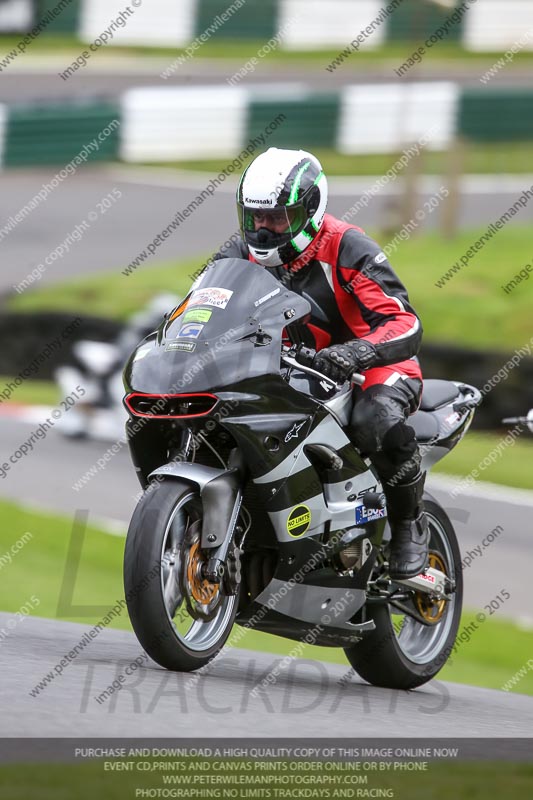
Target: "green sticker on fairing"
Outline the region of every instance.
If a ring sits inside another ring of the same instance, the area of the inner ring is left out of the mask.
[[[208,322],[212,314],[212,311],[207,309],[198,308],[187,312],[184,316],[183,322],[200,322],[204,323]]]

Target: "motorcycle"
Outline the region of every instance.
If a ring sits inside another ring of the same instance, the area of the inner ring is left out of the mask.
[[[433,678],[445,663],[453,647],[461,615],[463,584],[459,547],[452,524],[441,505],[426,491],[424,501],[431,537],[428,569],[413,578],[392,582],[386,568],[390,533],[383,489],[369,459],[357,450],[346,433],[355,391],[349,381],[340,386],[309,366],[309,352],[303,352],[295,332],[310,313],[310,302],[284,287],[261,266],[239,259],[223,259],[206,268],[183,302],[135,349],[124,371],[130,453],[144,492],[134,512],[125,544],[124,587],[131,624],[144,650],[158,663],[169,670],[190,671],[203,667],[219,653],[236,625],[322,646],[342,647],[355,672],[373,685],[409,690]],[[449,452],[464,436],[482,396],[476,388],[461,383],[427,380],[420,408],[410,419],[420,442],[425,470]],[[351,383],[362,384],[365,376],[355,374]]]

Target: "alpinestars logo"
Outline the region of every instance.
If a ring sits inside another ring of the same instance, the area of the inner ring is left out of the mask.
[[[287,433],[284,439],[285,443],[287,443],[293,438],[297,438],[300,430],[303,426],[307,420],[305,420],[299,424],[295,423],[291,429]]]

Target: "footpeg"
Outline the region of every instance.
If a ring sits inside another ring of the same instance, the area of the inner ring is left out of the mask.
[[[404,585],[412,589],[436,596],[440,598],[445,596],[448,588],[447,586],[450,582],[445,574],[439,570],[432,568],[426,570],[411,578],[395,580],[395,583]]]

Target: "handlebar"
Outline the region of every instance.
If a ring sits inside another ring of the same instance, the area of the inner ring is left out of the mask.
[[[339,389],[343,386],[324,374],[314,369],[310,366],[317,352],[311,348],[301,347],[297,350],[284,347],[282,353],[282,361],[290,366],[295,367],[321,380],[325,380],[333,386]],[[363,385],[365,381],[364,375],[357,373],[353,373],[351,377],[351,382],[359,385]]]

